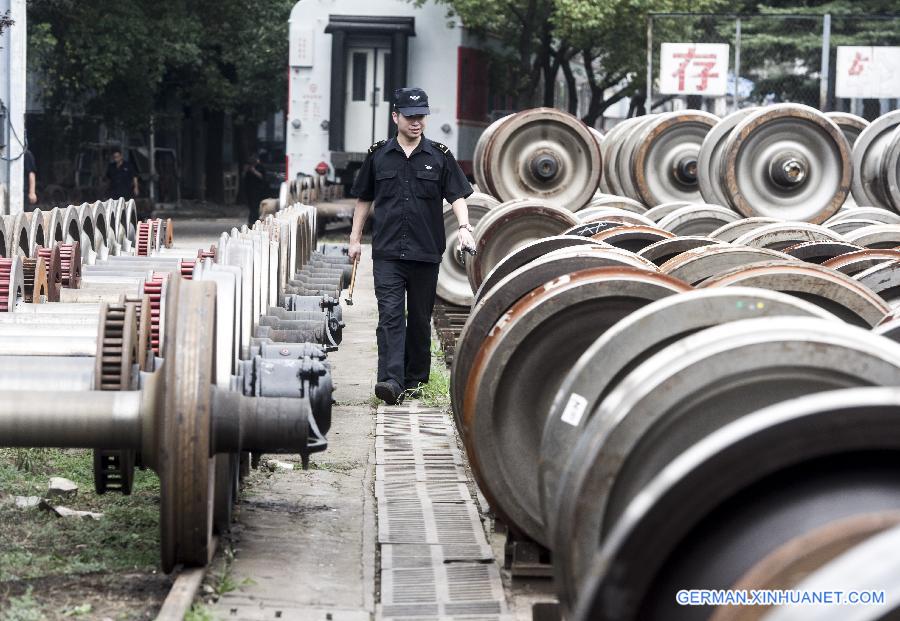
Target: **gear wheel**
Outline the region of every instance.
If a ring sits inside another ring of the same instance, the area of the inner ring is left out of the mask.
[[[151,279],[144,283],[143,293],[149,297],[150,303],[150,322],[151,326],[150,339],[150,348],[155,355],[159,355],[161,351],[163,337],[161,328],[162,324],[163,304],[164,293],[169,273],[154,272]]]
[[[63,287],[67,288],[76,289],[80,287],[81,277],[81,251],[79,242],[74,242],[69,244],[58,243],[60,259],[61,282]]]
[[[192,280],[194,269],[195,269],[196,261],[185,260],[180,262],[180,272],[182,277],[188,280]]]
[[[138,356],[138,327],[136,315],[136,304],[130,303],[102,304],[99,339],[95,367],[94,389],[104,391],[117,391],[128,390],[134,387],[133,374],[133,365]],[[136,453],[132,450],[94,449],[94,477],[95,491],[99,494],[110,492],[118,492],[128,496],[132,490]]]
[[[17,299],[22,294],[22,283],[19,279],[21,275],[19,263],[19,259],[10,259],[0,258],[0,312],[12,312]]]
[[[155,230],[157,221],[152,220],[148,220],[138,223],[136,235],[136,252],[138,256],[150,256],[155,246]]]
[[[62,285],[62,276],[60,250],[58,245],[54,245],[53,248],[49,248],[37,247],[37,256],[44,260],[47,273],[48,291],[48,302],[58,302],[60,298],[60,292]]]
[[[45,261],[39,257],[37,258],[22,258],[23,274],[23,300],[27,303],[43,303],[48,301],[48,281]]]

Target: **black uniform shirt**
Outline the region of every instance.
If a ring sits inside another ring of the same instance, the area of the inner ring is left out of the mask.
[[[446,244],[443,220],[443,199],[452,204],[456,199],[468,197],[473,191],[458,163],[447,148],[423,136],[419,144],[407,158],[396,138],[373,146],[363,164],[351,191],[352,195],[364,201],[374,201],[373,224],[373,259],[397,259],[440,263]]]
[[[106,174],[106,178],[110,180],[110,188],[111,198],[118,198],[122,197],[128,199],[133,197],[133,180],[137,175],[131,165],[127,160],[123,160],[122,165],[118,166],[112,161],[108,166]]]

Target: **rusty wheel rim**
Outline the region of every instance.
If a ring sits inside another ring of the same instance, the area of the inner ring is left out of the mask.
[[[497,127],[486,148],[487,180],[499,200],[506,201],[525,196],[540,198],[556,206],[576,211],[588,203],[597,190],[600,178],[601,162],[600,148],[587,127],[578,119],[564,112],[548,108],[537,108],[519,112]]]
[[[827,219],[840,208],[849,192],[852,171],[848,143],[836,125],[815,109],[797,104],[779,104],[758,110],[741,121],[731,132],[723,148],[724,193],[733,207],[745,216],[772,216],[788,220],[818,223]]]
[[[640,143],[633,155],[633,177],[639,200],[649,206],[680,200],[696,202],[702,200],[699,190],[697,160],[703,139],[719,119],[714,115],[700,111],[664,113],[642,130]]]

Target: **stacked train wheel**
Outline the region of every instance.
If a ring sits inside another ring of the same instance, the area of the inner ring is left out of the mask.
[[[589,203],[553,205],[534,180],[582,157],[581,144],[557,138],[565,134],[541,109],[506,117],[487,128],[476,149],[475,177],[480,189],[499,200],[476,225],[477,255],[465,261],[472,303],[439,306],[442,324],[454,325],[450,392],[453,414],[479,486],[496,516],[516,537],[548,550],[564,619],[747,621],[751,619],[805,619],[800,609],[678,606],[678,589],[797,589],[839,583],[864,587],[858,570],[867,565],[872,588],[892,589],[893,555],[900,552],[900,487],[896,483],[896,459],[900,452],[900,323],[900,176],[900,112],[889,113],[871,123],[847,113],[824,114],[803,105],[779,104],[741,110],[722,119],[692,110],[627,119],[599,138],[599,191]],[[900,607],[889,601],[859,619],[891,618]],[[546,132],[528,132],[527,118],[543,119]],[[512,165],[508,152],[527,154]]]

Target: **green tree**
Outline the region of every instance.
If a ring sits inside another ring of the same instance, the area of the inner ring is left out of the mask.
[[[4,30],[10,27],[14,24],[14,20],[11,19],[9,11],[5,11],[7,12],[0,14],[0,36],[2,36]]]
[[[578,109],[577,73],[583,75],[590,88],[590,100],[584,121],[592,126],[606,109],[625,97],[641,93],[646,73],[646,25],[649,12],[674,11],[707,11],[720,10],[733,4],[731,0],[556,0],[434,0],[447,6],[449,16],[458,16],[467,29],[498,42],[501,50],[494,54],[509,76],[509,87],[517,107],[526,107],[536,102],[553,105],[553,90],[558,72],[562,71],[568,92],[568,107],[571,113]],[[536,92],[543,76],[544,89],[540,96]],[[414,0],[419,6],[428,0]]]
[[[174,111],[189,110],[194,119],[207,119],[206,164],[207,196],[213,200],[223,199],[222,146],[226,115],[232,115],[237,129],[239,156],[254,147],[255,125],[283,105],[288,58],[287,23],[294,0],[91,0],[31,0],[28,7],[30,22],[30,53],[42,78],[45,103],[51,114],[85,113],[133,131],[148,131],[151,117],[164,120]]]

